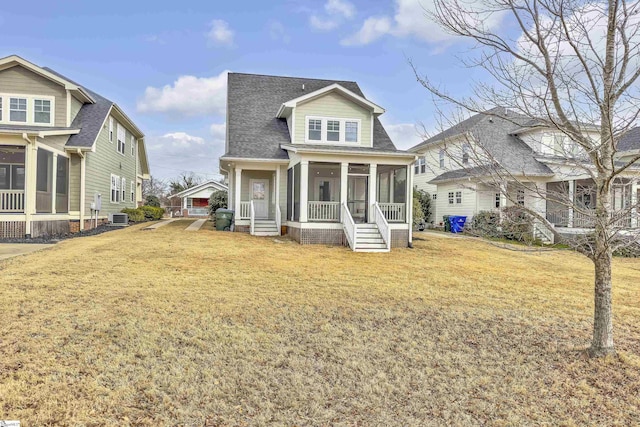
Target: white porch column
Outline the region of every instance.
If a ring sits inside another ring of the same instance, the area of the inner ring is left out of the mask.
[[[533,193],[532,196],[533,200],[532,207],[537,213],[546,218],[546,183],[542,182],[543,183],[534,183]]]
[[[369,167],[369,189],[368,202],[369,206],[367,207],[368,215],[369,215],[368,222],[373,222],[373,214],[371,206],[377,201],[377,164],[373,163]]]
[[[638,209],[637,205],[638,201],[637,195],[638,191],[638,182],[634,179],[631,184],[631,204],[632,208],[631,211],[631,227],[634,228],[638,227],[639,223],[638,222]]]
[[[182,207],[183,209],[187,209],[188,207],[188,199],[189,198],[185,197],[181,200],[183,201],[183,205]]]
[[[235,173],[235,177],[234,181],[235,185],[234,195],[235,199],[235,214],[236,218],[240,218],[241,208],[241,182],[242,168],[236,168]]]
[[[574,225],[574,211],[573,204],[575,201],[575,180],[570,180],[569,182],[568,180],[569,186],[569,192],[568,196],[570,205],[569,204],[568,217],[568,227],[572,228]]]
[[[347,203],[348,183],[348,170],[349,164],[345,162],[341,163],[340,186],[340,200],[341,206],[343,203]]]
[[[412,248],[413,214],[413,189],[414,171],[414,167],[411,165],[407,165],[407,186],[409,193],[410,197],[407,204],[407,221],[409,225],[408,230],[408,245]]]
[[[51,194],[52,202],[51,213],[56,215],[56,202],[57,180],[57,168],[58,154],[53,152],[52,167],[52,172],[51,170],[52,175],[51,180],[52,178],[52,187],[51,185],[52,196]]]
[[[281,178],[280,165],[276,165],[275,182],[275,201],[276,207],[274,207],[275,214],[277,215],[277,206],[279,206],[280,202],[280,182]],[[280,221],[282,221],[282,220],[281,216],[280,218],[276,218]]]
[[[227,182],[228,180],[228,194],[227,209],[233,209],[235,206],[235,201],[234,197],[235,193],[234,188],[234,170],[231,168],[229,168]]]
[[[37,154],[37,149],[35,141],[31,141],[25,148],[25,165],[26,169],[25,186],[25,198],[24,202],[25,224],[25,235],[31,235],[31,227],[32,215],[35,214],[36,208],[36,204]]]
[[[85,189],[86,181],[86,153],[79,153],[80,157],[80,201],[79,228],[82,232],[85,228],[85,222],[86,200],[86,187]]]
[[[299,222],[307,222],[308,218],[308,186],[309,188],[308,179],[308,171],[309,161],[300,161],[300,203]]]

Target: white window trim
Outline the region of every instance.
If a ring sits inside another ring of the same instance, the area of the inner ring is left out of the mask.
[[[110,174],[110,203],[115,204],[119,204],[119,199],[120,189],[119,189],[121,181],[120,182],[120,177],[114,174]],[[115,194],[116,196],[114,200],[114,189],[115,190]]]
[[[55,126],[55,97],[53,96],[0,93],[0,101],[2,104],[2,117],[0,121],[0,124],[5,124],[29,126],[50,127]],[[26,121],[10,121],[10,98],[19,98],[27,100]],[[45,123],[35,122],[35,100],[42,100],[49,101],[51,106],[50,117],[50,123]]]
[[[462,204],[463,202],[463,193],[461,190],[455,192],[455,204]]]
[[[135,191],[134,181],[130,181],[130,201],[133,202],[135,201],[135,195],[134,191]]]
[[[123,203],[127,202],[126,201],[126,179],[123,177],[121,177],[121,196],[120,198]]]
[[[343,118],[333,117],[313,116],[309,115],[305,117],[305,135],[304,140],[306,144],[330,145],[343,146],[362,146],[362,120],[355,118]],[[340,121],[340,132],[339,141],[327,141],[327,120],[336,121]],[[321,140],[313,140],[309,139],[309,120],[321,120]],[[346,122],[354,122],[358,123],[358,131],[357,142],[346,142]]]
[[[115,122],[117,123],[116,129],[117,128],[116,138],[117,142],[116,147],[116,151],[123,156],[125,156],[126,150],[126,128],[119,123]],[[122,140],[120,137],[122,134]]]
[[[448,192],[448,204],[450,205],[454,205],[455,203],[455,192],[450,192],[452,191]]]
[[[132,134],[130,137],[131,151],[131,155],[135,157],[135,138]]]

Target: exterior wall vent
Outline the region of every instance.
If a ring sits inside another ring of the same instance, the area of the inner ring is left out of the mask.
[[[109,214],[109,221],[110,225],[117,226],[127,226],[128,224],[128,215],[124,213],[111,213],[113,214]]]

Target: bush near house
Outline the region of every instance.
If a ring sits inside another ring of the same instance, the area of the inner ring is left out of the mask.
[[[432,222],[432,216],[431,195],[427,192],[422,190],[414,189],[413,195],[414,201],[414,205],[416,200],[417,200],[421,208],[419,212],[414,208],[414,223],[417,218],[419,224],[420,220],[422,220],[426,223]],[[419,218],[418,213],[421,213]]]
[[[149,195],[145,198],[145,201],[144,206],[160,207],[161,205],[160,201],[158,197],[154,195]]]
[[[533,225],[534,221],[533,217],[518,206],[511,206],[501,209],[502,221],[499,213],[491,211],[482,211],[474,216],[471,223],[473,232],[483,237],[500,238],[517,241],[529,244],[534,243],[533,230]]]
[[[228,192],[221,190],[213,192],[211,196],[210,195],[208,210],[209,208],[209,213],[215,220],[215,211],[219,208],[226,208],[228,205]]]
[[[145,205],[141,207],[133,209],[128,208],[121,210],[122,213],[126,213],[129,217],[129,221],[134,222],[142,222],[146,221],[159,220],[163,218],[164,214],[164,209],[158,207]]]

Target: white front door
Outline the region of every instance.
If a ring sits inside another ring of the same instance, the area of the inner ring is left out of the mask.
[[[250,179],[250,197],[254,204],[255,214],[255,218],[269,218],[269,205],[268,201],[269,195],[269,179]]]

